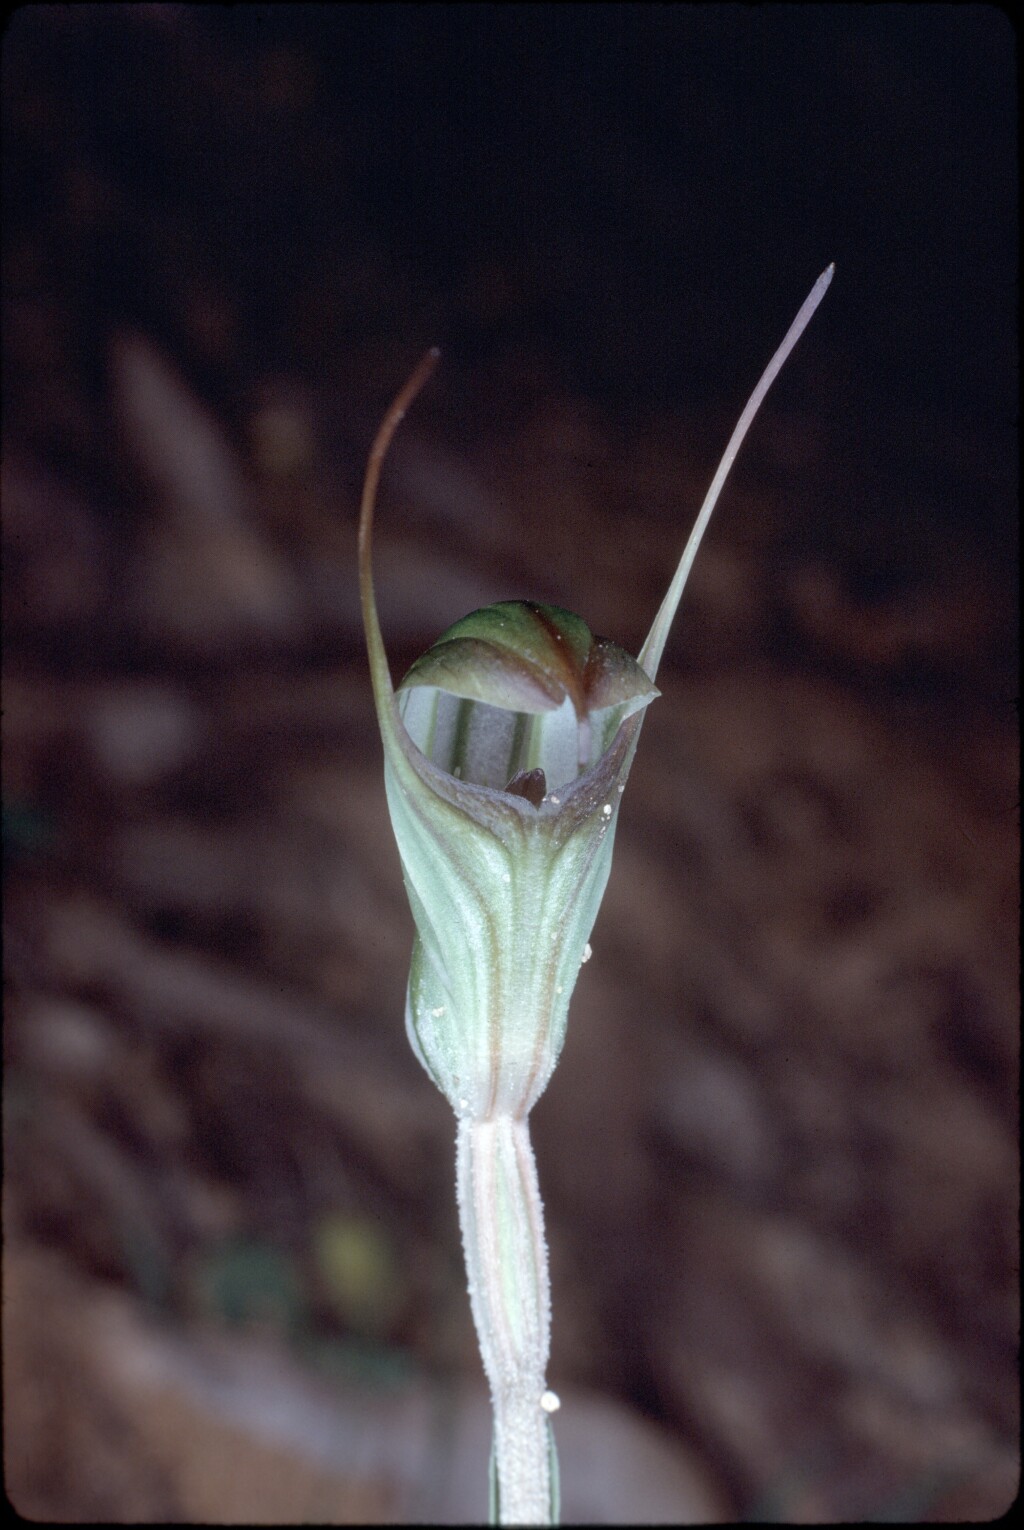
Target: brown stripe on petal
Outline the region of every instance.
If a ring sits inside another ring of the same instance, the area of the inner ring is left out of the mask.
[[[523,606],[527,609],[546,638],[545,648],[549,670],[564,687],[566,693],[571,699],[578,716],[585,715],[587,708],[584,684],[584,669],[590,644],[590,634],[579,618],[571,617],[571,613],[563,613],[560,608],[541,605],[533,602],[522,602]],[[564,615],[571,618],[571,623],[559,619]]]
[[[559,674],[556,678],[524,656],[514,650],[474,636],[442,639],[413,664],[401,683],[399,690],[417,686],[431,686],[460,697],[517,712],[540,713],[556,709],[564,698]]]

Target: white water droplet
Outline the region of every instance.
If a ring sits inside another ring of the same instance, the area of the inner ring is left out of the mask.
[[[563,985],[559,984],[560,985],[556,985],[556,993],[561,994],[563,991]]]
[[[621,795],[624,791],[624,784],[618,784],[617,788],[617,792]]]
[[[458,1103],[461,1110],[465,1110],[468,1109],[468,1100],[464,1098],[460,1098]]]
[[[445,1006],[440,1006],[431,1010],[431,1014],[433,1018],[440,1018],[446,1013]]]
[[[602,808],[602,814],[606,817],[610,817],[612,810],[611,805],[606,803]]]
[[[593,953],[591,945],[588,941],[585,945],[581,960],[583,964],[590,960]]]
[[[552,793],[549,800],[554,804],[559,805],[560,803],[560,798]]]
[[[550,1414],[556,1412],[561,1406],[560,1400],[556,1393],[550,1390],[546,1390],[542,1395],[540,1399],[540,1406],[545,1412]]]

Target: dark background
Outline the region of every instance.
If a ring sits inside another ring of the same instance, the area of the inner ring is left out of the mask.
[[[449,1184],[448,1120],[405,1052],[400,1020],[409,924],[387,827],[355,599],[353,544],[361,465],[379,415],[424,347],[440,343],[445,362],[395,447],[381,505],[379,597],[397,671],[470,606],[518,594],[560,601],[636,651],[738,411],[819,271],[834,259],[834,284],[750,434],[692,579],[624,808],[617,863],[562,1064],[536,1117],[555,1278],[553,1386],[599,1391],[667,1432],[694,1472],[694,1516],[967,1518],[999,1511],[1014,1479],[1017,666],[1017,40],[1001,11],[985,6],[26,7],[8,23],[3,54],[5,772],[10,1270],[15,1294],[53,1288],[68,1334],[32,1328],[4,1380],[21,1510],[48,1516],[247,1517],[234,1498],[194,1497],[195,1448],[96,1364],[78,1397],[55,1385],[110,1293],[172,1327],[201,1369],[205,1342],[235,1343],[358,1388],[381,1376],[475,1376]],[[336,1516],[400,1514],[407,1502],[358,1477],[329,1501]],[[149,1478],[120,1474],[131,1427],[148,1428]],[[81,1434],[104,1396],[115,1443]]]
[[[64,239],[46,244],[41,269],[11,276],[66,297],[71,358],[95,377],[114,325],[141,326],[224,387],[236,382],[188,329],[182,287],[200,284],[231,301],[235,367],[328,373],[344,343],[404,327],[408,350],[439,342],[460,362],[481,361],[510,346],[539,345],[586,396],[609,401],[625,418],[660,406],[732,408],[775,335],[765,303],[786,313],[830,259],[839,273],[818,355],[784,385],[803,400],[828,387],[822,422],[867,471],[892,473],[894,495],[912,488],[945,527],[1006,549],[1006,487],[1014,442],[1016,235],[1015,38],[994,7],[489,7],[298,7],[153,8],[119,20],[103,11],[18,18],[7,44],[6,244],[14,256],[64,212]],[[939,441],[968,440],[993,477],[986,493],[957,475]],[[50,93],[51,111],[32,113],[22,98],[31,87]],[[895,505],[866,510],[894,520]]]

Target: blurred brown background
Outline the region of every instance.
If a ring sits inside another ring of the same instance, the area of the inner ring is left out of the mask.
[[[533,1119],[554,1274],[553,1385],[567,1520],[947,1520],[999,1514],[1017,1489],[1017,1065],[1016,112],[1013,34],[998,10],[978,7],[165,7],[23,8],[4,36],[3,389],[5,1032],[4,1428],[7,1493],[33,1519],[248,1522],[480,1519],[489,1422],[460,1266],[449,1111],[407,1050],[401,1016],[411,927],[386,813],[356,596],[354,520],[365,453],[382,410],[428,343],[446,356],[388,460],[379,513],[378,594],[396,674],[456,616],[500,597],[554,599],[637,651],[739,408],[820,269],[836,260],[834,285],[751,433],[692,576],[624,804],[612,877],[558,1070]]]

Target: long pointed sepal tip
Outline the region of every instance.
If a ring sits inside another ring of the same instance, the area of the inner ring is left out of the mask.
[[[639,655],[639,662],[653,682],[656,678],[658,666],[690,569],[722,488],[745,436],[765,396],[820,303],[831,281],[835,267],[833,262],[822,272],[802,305],[747,403],[728,443],[665,597]]]
[[[372,581],[372,529],[377,489],[384,459],[397,429],[412,403],[432,376],[440,359],[440,349],[434,345],[425,353],[385,415],[370,451],[361,501],[358,536],[359,577],[361,601],[374,692],[382,727],[387,727],[387,705],[393,702],[393,690],[377,614]]]
[[[831,282],[835,273],[835,263],[833,260],[825,269],[818,278],[807,301],[812,303],[812,311],[817,306]]]

